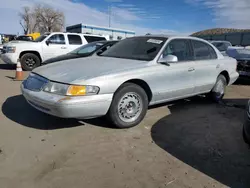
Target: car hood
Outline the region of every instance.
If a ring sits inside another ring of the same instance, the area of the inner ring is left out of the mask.
[[[76,84],[88,79],[100,76],[111,74],[115,74],[120,72],[132,70],[140,68],[147,66],[147,62],[143,61],[125,59],[117,58],[103,57],[91,56],[93,57],[80,58],[62,61],[54,63],[39,67],[33,70],[33,72],[38,74],[50,80],[65,83],[72,83]]]
[[[31,41],[11,41],[7,43],[3,46],[25,46],[23,45],[28,46],[30,47],[31,45],[35,45],[38,43]]]
[[[90,55],[88,54],[83,54],[79,55],[75,54],[69,54],[71,53],[62,55],[52,58],[49,59],[43,62],[43,64],[47,64],[54,63],[59,61],[68,60],[72,59],[86,57]]]

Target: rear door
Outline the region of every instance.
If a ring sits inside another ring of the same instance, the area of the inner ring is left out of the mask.
[[[83,42],[81,36],[76,34],[67,34],[68,44],[68,51],[70,52],[83,45]]]
[[[100,37],[98,36],[84,35],[85,40],[86,38],[87,43],[89,43],[99,41],[106,41],[106,38],[105,37],[101,37],[100,35]]]
[[[220,70],[220,60],[217,59],[217,55],[215,51],[212,47],[212,46],[202,41],[192,39],[191,42],[193,50],[194,55],[195,69],[195,80],[194,78],[195,84],[195,93],[201,93],[206,92],[211,90],[215,83]]]
[[[44,61],[50,58],[65,54],[68,52],[68,46],[65,39],[65,35],[63,33],[61,34],[54,34],[52,35],[43,43],[42,48],[43,53],[42,55],[43,61]],[[47,45],[46,43],[47,41]]]

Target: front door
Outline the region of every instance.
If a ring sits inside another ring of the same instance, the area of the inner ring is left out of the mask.
[[[190,44],[188,40],[184,39],[174,39],[168,43],[164,51],[163,52],[162,57],[169,55],[174,55],[178,58],[178,62],[172,63],[168,66],[160,64],[161,68],[161,78],[162,82],[160,83],[161,87],[159,87],[159,96],[158,100],[168,100],[175,99],[184,98],[193,94],[195,85],[194,84],[194,79],[195,69],[193,59],[191,55]]]
[[[43,53],[43,61],[47,60],[47,59],[51,58],[68,53],[68,45],[66,44],[65,35],[63,34],[55,34],[53,35],[44,42],[42,47]]]

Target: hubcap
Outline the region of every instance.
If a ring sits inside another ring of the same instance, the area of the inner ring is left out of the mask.
[[[224,94],[224,84],[222,80],[220,80],[217,82],[214,92],[215,90],[216,96],[217,98],[221,98]]]
[[[129,123],[135,121],[140,115],[142,111],[142,102],[141,98],[138,94],[134,93],[130,92],[132,93],[126,93],[120,100],[118,104],[118,114],[120,119],[125,122]]]
[[[25,61],[25,63],[28,67],[32,68],[35,64],[36,63],[34,59],[32,58],[27,58]]]

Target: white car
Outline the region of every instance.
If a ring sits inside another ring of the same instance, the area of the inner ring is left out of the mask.
[[[206,41],[198,38],[190,37],[154,35],[127,38],[120,41],[98,56],[94,56],[60,61],[36,68],[22,84],[21,90],[28,103],[40,111],[56,116],[64,118],[72,118],[87,119],[107,115],[113,124],[121,128],[126,128],[134,126],[140,123],[147,112],[148,106],[202,94],[207,94],[214,100],[218,102],[223,98],[226,86],[235,82],[239,75],[236,71],[236,60],[229,57],[225,57],[212,45]]]
[[[74,50],[82,45],[84,45],[91,42],[107,40],[107,38],[102,36],[89,34],[72,33],[54,32],[52,33],[46,33],[42,35],[33,41],[16,41],[10,42],[5,45],[4,44],[3,53],[1,57],[4,62],[8,64],[17,64],[18,61],[20,61],[23,69],[28,71],[40,66],[42,62],[46,60],[57,56],[62,55]]]

